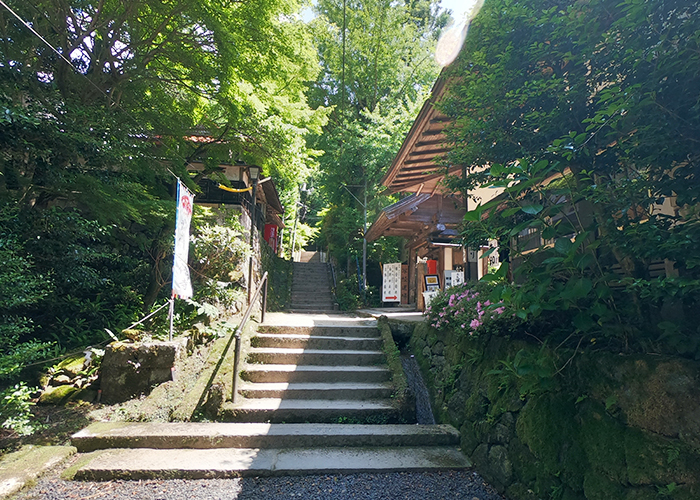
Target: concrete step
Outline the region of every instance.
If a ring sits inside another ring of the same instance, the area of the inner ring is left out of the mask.
[[[229,478],[243,476],[262,476],[304,474],[328,474],[369,472],[432,471],[463,469],[471,466],[468,460],[456,447],[430,447],[410,448],[400,447],[396,448],[334,448],[292,449],[222,448],[214,450],[197,450],[189,449],[179,450],[175,453],[171,450],[135,449],[120,449],[95,452],[94,458],[76,472],[75,478],[79,480],[106,481],[121,479],[180,479]]]
[[[382,351],[352,350],[326,350],[304,349],[270,348],[251,348],[248,354],[247,363],[312,365],[330,365],[334,366],[345,365],[378,365],[386,360]]]
[[[256,423],[148,423],[101,422],[94,423],[72,436],[72,444],[82,453],[111,448],[193,449],[238,448],[274,448],[351,447],[384,446],[388,447],[447,446],[459,444],[460,436],[456,429],[448,425],[380,425],[338,424],[278,424]]]
[[[379,383],[388,381],[390,377],[390,372],[387,368],[379,366],[328,366],[281,364],[274,365],[268,364],[247,365],[241,373],[241,378],[246,381],[256,383],[332,383],[337,382],[360,383]]]
[[[218,416],[219,420],[225,422],[261,422],[284,423],[306,422],[335,423],[364,421],[370,419],[383,423],[399,421],[399,413],[392,400],[385,399],[361,401],[351,400],[298,399],[269,398],[265,399],[243,399],[235,404],[228,402],[223,404]]]
[[[377,351],[381,349],[381,339],[377,338],[347,337],[340,336],[335,338],[330,336],[324,337],[306,335],[284,334],[270,334],[258,333],[251,340],[252,346],[259,347],[294,348],[311,349],[330,349],[353,350],[365,349]]]
[[[290,326],[270,325],[264,324],[257,327],[257,331],[261,333],[306,335],[313,336],[347,337],[380,338],[379,329],[375,326],[350,326],[346,327],[342,326]]]
[[[296,399],[363,400],[389,398],[392,393],[392,386],[387,383],[261,383],[252,383],[246,382],[241,385],[238,392],[248,398],[285,398]]]

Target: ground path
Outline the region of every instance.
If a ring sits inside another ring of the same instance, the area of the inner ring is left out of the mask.
[[[499,500],[503,499],[474,471],[446,471],[448,472],[329,475],[258,478],[193,480],[165,480],[93,482],[67,481],[60,479],[56,473],[43,478],[32,488],[17,496],[15,500],[190,500],[288,500],[292,499],[313,500],[448,500],[456,499],[473,500]]]
[[[72,466],[77,467],[81,458],[80,454],[69,459],[64,465],[39,480],[35,486],[22,492],[16,499],[108,499],[112,500],[129,499],[155,500],[244,499],[256,500],[301,498],[306,499],[441,499],[496,500],[503,499],[473,469],[449,470],[417,470],[394,472],[362,466],[358,470],[366,469],[370,472],[343,474],[329,472],[319,475],[317,470],[333,470],[330,464],[318,468],[309,475],[256,477],[257,472],[250,477],[226,479],[150,479],[135,481],[108,480],[103,482],[81,481],[68,481],[61,478],[61,472]],[[364,318],[358,315],[339,315],[319,310],[314,302],[314,310],[299,314],[269,314],[265,323],[269,326],[282,325],[300,330],[307,328],[343,328],[348,331],[354,327],[375,327],[375,317],[380,314],[405,316],[405,311],[369,311]],[[402,320],[421,321],[420,314],[408,313]],[[195,451],[172,449],[170,455]],[[210,451],[199,450],[206,453],[205,462],[209,460]],[[304,305],[302,300],[297,302],[297,307]],[[190,477],[175,475],[168,477]]]

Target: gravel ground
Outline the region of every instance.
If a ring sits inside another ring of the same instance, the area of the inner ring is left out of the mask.
[[[66,500],[70,499],[93,500],[259,500],[283,500],[292,499],[315,500],[442,500],[462,499],[467,500],[501,500],[505,498],[493,490],[477,473],[470,471],[449,472],[331,475],[264,478],[185,480],[115,481],[101,483],[62,480],[55,476],[42,478],[35,487],[20,494],[14,500]]]

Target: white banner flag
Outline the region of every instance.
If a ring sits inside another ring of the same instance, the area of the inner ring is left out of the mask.
[[[188,265],[189,237],[189,232],[193,208],[193,204],[194,194],[190,192],[182,182],[178,180],[178,189],[177,196],[178,202],[176,214],[175,244],[174,255],[172,287],[172,295],[184,299],[193,297],[193,292]]]

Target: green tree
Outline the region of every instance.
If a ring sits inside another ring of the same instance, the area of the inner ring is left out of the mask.
[[[324,1],[317,3],[316,9],[319,16],[313,23],[314,34],[319,53],[322,71],[309,92],[310,102],[334,107],[328,124],[313,143],[315,148],[325,152],[319,159],[321,174],[313,181],[320,187],[321,195],[317,199],[316,211],[324,208],[319,242],[329,248],[341,262],[349,262],[351,255],[361,252],[365,196],[367,201],[368,225],[372,223],[378,210],[393,202],[394,198],[378,197],[380,178],[392,160],[438,72],[433,53],[439,31],[450,17],[439,9],[439,1],[419,1],[393,2],[378,0],[360,4],[335,0]],[[370,256],[386,246],[387,242],[378,242],[368,248]]]
[[[104,336],[103,327],[125,326],[141,307],[149,309],[168,280],[174,209],[173,179],[166,166],[190,184],[185,168],[190,161],[204,161],[205,173],[214,172],[219,161],[244,160],[259,164],[278,180],[284,201],[294,196],[297,181],[314,167],[314,153],[305,146],[305,135],[325,124],[326,110],[309,108],[305,95],[306,82],[315,78],[318,66],[308,28],[296,15],[301,5],[297,0],[245,2],[179,0],[165,3],[151,0],[94,2],[43,0],[29,3],[9,2],[9,7],[32,27],[31,31],[8,10],[0,7],[0,203],[17,211],[17,218],[1,221],[3,238],[12,244],[8,258],[17,259],[18,265],[0,272],[2,279],[13,280],[19,272],[28,284],[42,276],[51,276],[52,287],[22,310],[35,323],[18,339],[21,343],[32,338],[57,339],[62,346],[79,345]]]
[[[542,1],[526,4],[503,0],[488,2],[472,24],[465,46],[451,73],[457,77],[443,109],[455,119],[450,134],[456,145],[447,161],[465,166],[463,178],[450,179],[451,188],[467,193],[478,184],[504,188],[504,197],[467,215],[465,240],[473,245],[496,237],[504,254],[519,265],[521,286],[516,294],[507,290],[508,298],[516,301],[523,317],[539,316],[544,309],[567,315],[577,330],[594,335],[615,324],[612,334],[626,345],[633,336],[676,335],[685,353],[697,351],[697,330],[678,315],[666,323],[662,309],[672,307],[692,309],[698,300],[698,208],[698,170],[700,135],[697,5],[682,1],[645,2],[600,0],[573,4],[555,1]],[[652,280],[648,265],[666,259],[675,263],[675,276]],[[663,204],[671,205],[675,210],[660,210]],[[616,267],[623,278],[609,271]]]

